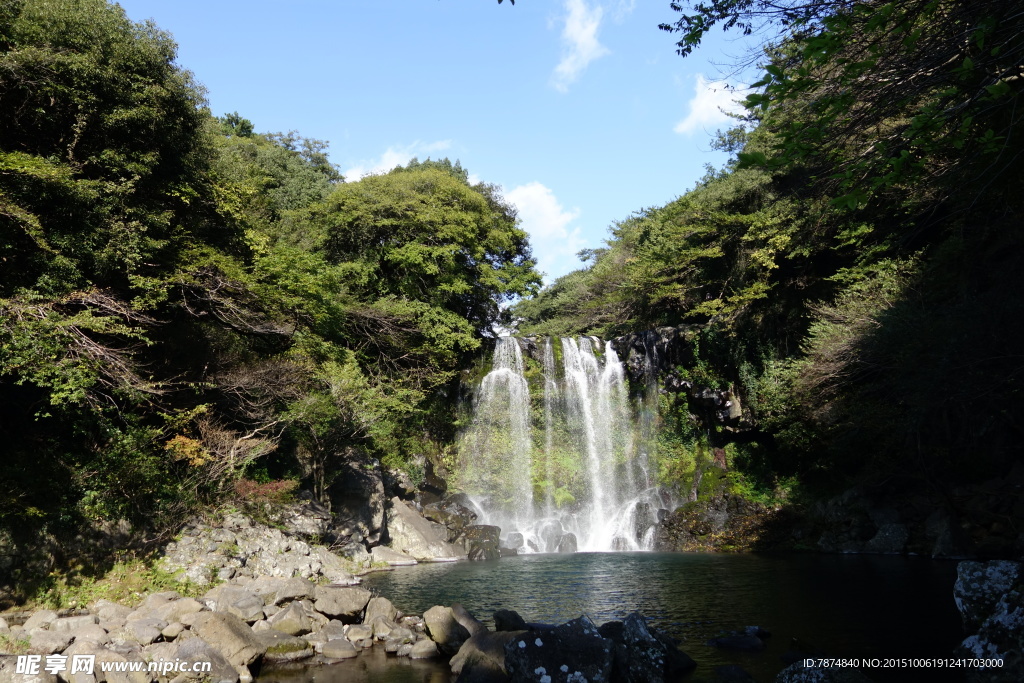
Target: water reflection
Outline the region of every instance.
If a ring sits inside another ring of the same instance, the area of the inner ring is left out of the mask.
[[[639,610],[657,625],[683,641],[682,648],[699,662],[698,679],[710,675],[716,665],[741,664],[759,680],[771,680],[782,667],[779,658],[795,639],[835,657],[947,657],[962,637],[952,594],[956,563],[904,557],[799,555],[793,556],[629,553],[582,553],[574,555],[531,555],[491,562],[417,566],[369,576],[363,585],[386,596],[405,612],[421,613],[433,605],[460,602],[488,624],[493,610],[513,608],[529,621],[560,623],[586,613],[599,624]],[[765,651],[753,654],[726,653],[704,645],[708,639],[753,624],[773,632]],[[872,670],[873,680],[901,680],[901,675]]]
[[[310,668],[304,665],[281,667],[263,672],[257,677],[260,683],[450,683],[451,675],[447,664],[439,661],[413,660],[386,654],[381,646],[375,646],[352,659],[325,666]]]

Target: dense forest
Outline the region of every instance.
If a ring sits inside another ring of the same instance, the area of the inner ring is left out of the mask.
[[[42,534],[61,539],[101,521],[123,519],[157,536],[187,513],[228,493],[237,482],[300,481],[322,496],[339,460],[356,451],[421,478],[427,458],[440,458],[453,439],[452,406],[460,371],[503,315],[502,302],[534,292],[539,284],[525,235],[495,186],[468,183],[468,172],[447,160],[418,162],[356,182],[345,182],[326,156],[324,143],[291,133],[256,134],[250,121],[234,113],[217,119],[206,110],[202,88],[175,61],[175,42],[155,25],[131,23],[120,7],[101,0],[4,0],[0,5],[0,439],[3,455],[0,482],[0,547],[33,543]]]
[[[710,169],[696,187],[666,205],[637,212],[613,226],[605,248],[587,252],[588,266],[561,278],[539,296],[516,305],[523,329],[539,334],[592,333],[606,338],[659,326],[684,326],[692,357],[675,375],[698,385],[730,390],[743,401],[744,421],[738,430],[678,417],[667,442],[670,466],[704,451],[725,446],[746,478],[742,491],[778,498],[802,491],[820,497],[860,483],[884,489],[890,498],[923,491],[970,516],[971,500],[986,511],[984,523],[1016,528],[1024,511],[1015,493],[969,488],[970,484],[1012,475],[1017,482],[1024,422],[1024,321],[1021,178],[1024,17],[1016,3],[918,0],[909,3],[716,1],[696,6],[662,28],[679,35],[678,52],[685,57],[716,27],[770,37],[758,59],[765,64],[762,78],[745,100],[747,114],[713,143],[734,156],[726,168]],[[679,409],[663,401],[663,412],[670,421]]]
[[[426,160],[349,183],[329,161],[325,143],[292,133],[259,134],[241,114],[213,117],[193,76],[177,64],[174,40],[151,23],[136,24],[105,0],[0,0],[0,547],[17,548],[123,518],[156,539],[189,513],[245,483],[300,482],[322,498],[342,459],[366,455],[421,481],[429,464],[451,461],[461,371],[477,359],[496,326],[517,323],[522,333],[619,335],[665,325],[684,328],[694,357],[675,374],[699,385],[731,391],[743,404],[742,425],[728,430],[689,419],[686,409],[664,398],[665,478],[694,470],[697,455],[726,448],[740,493],[780,501],[796,493],[828,495],[858,481],[900,492],[926,490],[963,508],[965,496],[987,501],[995,523],[1014,525],[1024,514],[1016,497],[963,486],[1008,475],[1021,456],[1024,311],[1020,182],[1024,15],[1010,0],[913,0],[903,3],[718,0],[696,5],[662,27],[679,35],[684,57],[715,28],[765,35],[763,77],[746,98],[747,114],[714,142],[734,159],[665,206],[640,210],[613,226],[606,247],[586,253],[587,265],[541,291],[526,235],[496,186],[472,183],[459,162]]]

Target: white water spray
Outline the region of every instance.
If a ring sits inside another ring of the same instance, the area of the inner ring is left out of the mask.
[[[560,369],[552,340],[547,338],[538,352],[544,391],[538,391],[538,405],[532,411],[519,340],[506,337],[498,340],[491,372],[482,380],[474,406],[473,422],[463,439],[461,485],[485,513],[479,522],[501,526],[503,541],[522,552],[642,550],[651,548],[658,509],[664,504],[650,474],[650,448],[637,449],[638,437],[623,366],[611,345],[593,337],[560,339],[561,361]],[[534,505],[534,492],[543,504]]]

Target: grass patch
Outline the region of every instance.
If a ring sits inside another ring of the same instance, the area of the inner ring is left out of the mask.
[[[131,557],[116,561],[103,575],[92,576],[80,569],[66,572],[52,572],[36,589],[26,605],[31,609],[43,609],[83,608],[99,599],[104,599],[130,606],[138,604],[146,595],[156,592],[173,590],[184,596],[197,597],[206,592],[211,586],[200,586],[190,582],[182,582],[177,579],[178,573],[165,570],[156,565],[157,557]]]
[[[9,634],[0,634],[0,654],[17,655],[25,654],[29,651],[30,643],[30,639],[26,636],[21,635],[17,636]]]

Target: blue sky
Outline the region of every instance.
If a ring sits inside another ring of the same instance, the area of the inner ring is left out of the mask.
[[[674,53],[674,35],[658,30],[658,23],[674,21],[676,15],[665,2],[626,0],[519,0],[515,6],[493,0],[248,0],[123,0],[119,3],[134,21],[152,19],[179,42],[178,62],[206,86],[213,113],[237,112],[253,121],[258,132],[297,131],[303,136],[330,141],[329,154],[349,180],[407,162],[412,156],[459,159],[473,178],[502,186],[506,198],[516,205],[547,281],[581,266],[574,253],[602,245],[610,225],[638,210],[667,203],[693,186],[707,163],[721,165],[725,156],[709,150],[710,135],[729,124],[722,112],[738,97],[721,86],[741,85],[719,66],[742,54],[743,44],[717,32],[695,55],[683,59]]]

